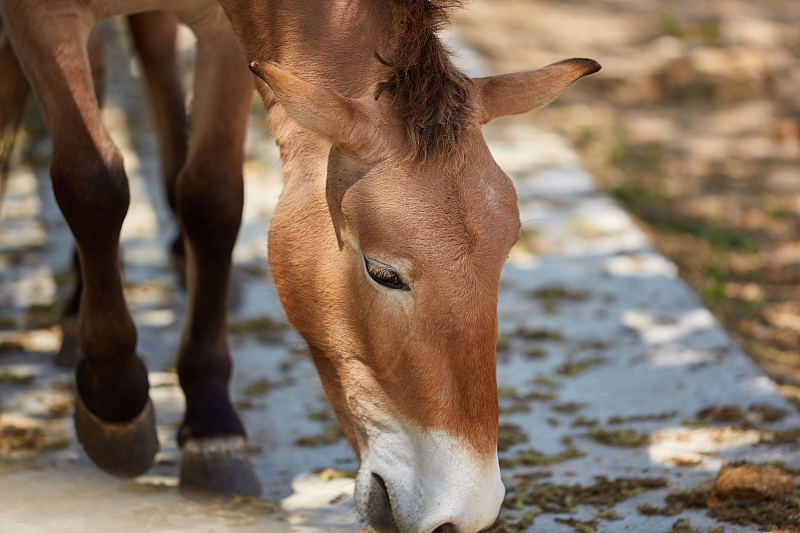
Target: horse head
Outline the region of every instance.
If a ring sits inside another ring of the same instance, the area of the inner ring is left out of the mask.
[[[496,117],[524,112],[548,103],[575,80],[600,68],[593,60],[571,59],[529,72],[467,80],[463,95],[464,123],[458,136],[421,155],[415,133],[398,117],[392,97],[373,90],[355,99],[302,80],[272,62],[253,62],[250,68],[268,84],[287,117],[305,131],[327,140],[306,163],[308,171],[287,181],[272,220],[269,239],[269,255],[273,279],[288,319],[306,339],[326,393],[342,429],[361,461],[354,492],[358,510],[379,531],[478,531],[494,523],[504,494],[497,458],[498,402],[495,376],[498,290],[502,266],[521,229],[516,196],[511,180],[493,160],[480,127]]]

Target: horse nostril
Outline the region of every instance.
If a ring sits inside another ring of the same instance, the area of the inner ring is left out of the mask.
[[[397,527],[394,518],[388,491],[386,484],[382,478],[373,472],[369,492],[367,506],[367,518],[371,526],[380,531],[397,531]]]
[[[435,528],[432,533],[459,533],[458,528],[454,524],[450,523],[445,523]]]

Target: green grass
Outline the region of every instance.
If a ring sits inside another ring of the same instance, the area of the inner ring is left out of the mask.
[[[6,371],[0,371],[0,384],[5,385],[27,386],[32,384],[34,379],[34,375],[27,375],[17,374],[12,372]]]
[[[572,377],[577,376],[593,368],[603,361],[599,358],[591,358],[582,361],[566,363],[558,367],[556,371],[560,375]]]
[[[758,246],[754,237],[744,230],[724,226],[716,222],[693,221],[682,218],[668,216],[652,221],[655,227],[660,231],[668,233],[677,233],[691,236],[706,241],[713,250],[720,253],[737,252],[752,254],[758,252]]]
[[[498,429],[498,451],[506,451],[516,444],[519,444],[528,442],[528,435],[518,426],[513,424],[501,423]]]
[[[260,379],[248,385],[244,390],[244,394],[249,397],[261,396],[266,394],[277,384],[267,379]]]
[[[335,422],[326,424],[322,434],[311,436],[300,437],[295,442],[296,445],[306,447],[315,447],[324,446],[335,443],[344,436],[339,427]]]
[[[649,435],[644,434],[640,434],[635,431],[630,429],[616,430],[607,430],[600,428],[589,430],[588,436],[596,442],[610,446],[621,447],[636,447],[645,445],[649,443],[650,439]]]
[[[546,466],[555,464],[578,458],[585,456],[584,452],[570,445],[564,451],[551,455],[542,453],[535,450],[524,450],[511,457],[501,457],[499,460],[501,468],[515,468],[521,466]]]
[[[666,193],[662,191],[650,189],[638,184],[623,184],[611,188],[610,193],[620,204],[630,209],[641,208],[647,206],[659,206],[666,205],[670,200]]]
[[[657,12],[657,21],[663,34],[669,35],[681,41],[686,41],[688,37],[688,34],[686,29],[682,23],[671,10],[665,7],[661,7]]]
[[[716,255],[709,264],[705,266],[706,283],[701,296],[702,300],[705,305],[714,309],[724,310],[730,301],[726,286],[729,278],[729,273],[727,269],[722,266],[720,258]]]

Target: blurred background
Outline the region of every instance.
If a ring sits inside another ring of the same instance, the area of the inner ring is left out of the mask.
[[[604,70],[578,83],[546,109],[525,116],[527,120],[555,130],[569,138],[580,152],[584,166],[596,177],[599,185],[635,216],[661,252],[677,264],[681,275],[758,365],[781,385],[781,394],[800,406],[800,136],[800,2],[789,0],[742,1],[638,0],[471,0],[455,19],[462,39],[477,50],[496,73],[534,68],[577,53],[599,60]]]

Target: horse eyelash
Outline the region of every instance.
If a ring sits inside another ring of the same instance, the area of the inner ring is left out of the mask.
[[[365,257],[364,259],[367,272],[379,283],[383,284],[390,288],[404,290],[410,290],[409,286],[401,277],[398,273],[389,267],[377,262],[373,260],[370,260]]]
[[[373,264],[369,264],[368,269],[375,275],[379,277],[384,278],[397,277],[396,273],[395,273],[384,267],[377,265]]]

